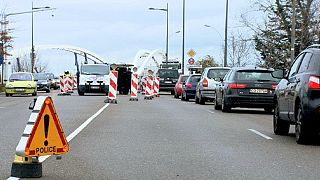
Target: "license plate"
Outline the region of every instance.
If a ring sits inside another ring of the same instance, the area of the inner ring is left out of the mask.
[[[25,89],[15,89],[15,91],[20,92],[25,91]]]
[[[173,83],[170,81],[165,81],[165,83],[169,84]]]
[[[250,93],[263,94],[267,94],[268,92],[268,90],[266,89],[250,89]]]
[[[99,87],[97,86],[91,86],[91,89],[99,89]]]

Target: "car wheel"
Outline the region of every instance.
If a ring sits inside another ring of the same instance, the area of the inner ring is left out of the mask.
[[[6,97],[9,97],[11,95],[9,93],[5,93]]]
[[[189,98],[187,94],[185,94],[185,100],[188,101],[189,101]]]
[[[185,100],[184,93],[182,93],[181,96],[181,101],[184,101]]]
[[[229,112],[231,110],[231,106],[226,103],[226,98],[224,97],[222,97],[222,108],[221,106],[222,112]]]
[[[173,92],[175,92],[174,97],[175,98],[179,98],[179,97],[176,91]]]
[[[201,93],[199,93],[199,104],[204,105],[205,105],[205,98],[202,97]]]
[[[273,109],[272,107],[267,107],[263,109],[265,110],[264,111],[267,113],[272,113]]]
[[[47,88],[46,93],[50,93],[50,89],[48,89]]]
[[[37,96],[37,90],[35,90],[33,94],[32,92],[32,96]]]
[[[305,122],[303,116],[303,111],[301,105],[299,105],[296,114],[296,123],[295,128],[296,142],[299,144],[306,144],[310,143],[312,137],[311,136],[312,133],[310,133],[311,129]]]
[[[171,95],[175,95],[173,94],[175,93],[173,89],[171,92]]]
[[[84,94],[84,92],[80,91],[78,91],[78,95],[81,96],[85,95]]]
[[[290,125],[289,122],[288,122],[284,120],[280,119],[279,114],[279,106],[277,102],[276,102],[273,115],[273,125],[274,133],[277,135],[287,135],[289,132]]]
[[[214,109],[217,110],[221,110],[221,105],[218,104],[217,95],[215,95],[214,105]]]

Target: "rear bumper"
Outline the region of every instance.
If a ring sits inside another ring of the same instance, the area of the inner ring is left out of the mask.
[[[272,96],[264,96],[266,97],[260,96],[227,96],[226,99],[226,103],[232,107],[241,107],[256,108],[260,108],[273,107],[274,105],[274,100]]]
[[[162,84],[161,82],[159,89],[161,91],[173,91],[175,87],[175,84]]]
[[[188,96],[190,98],[195,98],[196,93],[196,89],[191,89],[193,90],[185,90],[186,96]]]
[[[202,97],[203,97],[209,100],[214,100],[215,99],[216,91],[213,89],[203,89],[205,90],[201,90]]]

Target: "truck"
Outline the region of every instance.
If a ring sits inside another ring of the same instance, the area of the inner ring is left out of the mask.
[[[81,64],[80,68],[77,73],[78,91],[79,96],[83,96],[86,93],[105,93],[107,96],[109,92],[110,77],[109,72],[110,74],[110,66],[107,64]]]

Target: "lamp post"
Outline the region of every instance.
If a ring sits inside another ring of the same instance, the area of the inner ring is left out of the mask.
[[[2,17],[1,26],[2,32],[6,32],[8,31],[7,28],[8,20],[6,19],[10,16],[13,16],[18,15],[27,14],[31,13],[33,17],[33,13],[35,12],[39,12],[44,11],[54,10],[57,8],[44,7],[42,8],[32,8],[32,11],[25,11],[21,12],[13,13],[4,14]],[[4,79],[4,71],[7,71],[7,59],[5,54],[3,58],[4,58],[2,66],[2,82]],[[6,52],[6,48],[4,44],[3,45],[3,51]],[[32,27],[34,26],[32,25]],[[32,29],[33,32],[33,29],[33,28]],[[33,21],[33,18],[32,20]],[[32,38],[33,40],[33,37]]]
[[[53,9],[48,6],[44,7],[34,7],[33,4],[33,0],[32,2],[32,12],[31,10],[32,18],[32,23],[31,27],[32,25],[31,44],[31,73],[34,73],[35,61],[35,56],[34,41],[34,10],[49,10]]]
[[[184,60],[185,56],[184,58],[185,54],[185,0],[183,0],[183,13],[182,18],[183,16],[182,25],[182,74],[184,74]]]
[[[224,42],[225,40],[224,51],[224,61],[223,66],[226,67],[227,67],[227,46],[228,30],[228,6],[229,0],[226,0],[226,9],[225,24],[225,35]]]
[[[153,10],[164,11],[166,12],[166,68],[168,65],[168,52],[169,36],[169,7],[168,2],[166,8],[167,9],[161,8],[149,8],[149,10]]]

